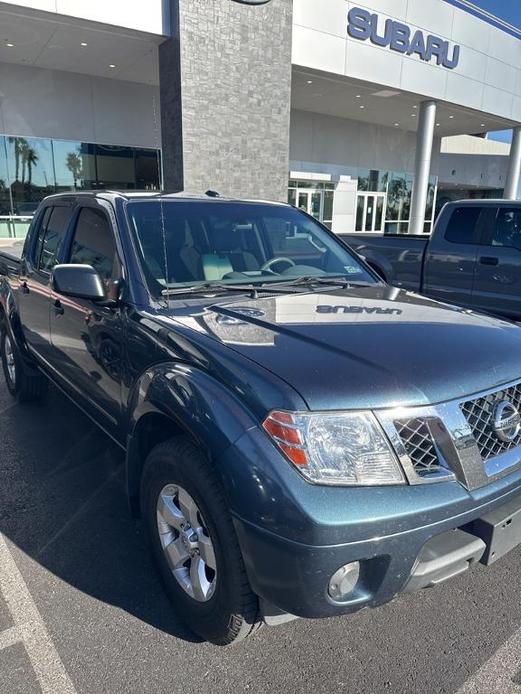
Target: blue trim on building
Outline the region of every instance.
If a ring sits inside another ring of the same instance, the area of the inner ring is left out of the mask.
[[[443,0],[446,2],[458,8],[463,10],[489,24],[513,36],[518,39],[521,39],[521,30],[493,15],[465,0]]]

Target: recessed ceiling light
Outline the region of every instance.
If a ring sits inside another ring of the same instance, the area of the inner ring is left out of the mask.
[[[417,105],[413,105],[413,109],[417,109]]]
[[[440,127],[440,123],[436,123],[436,127]]]
[[[358,108],[363,109],[366,107],[364,105],[359,105],[361,106]]]
[[[6,46],[9,47],[14,47],[14,44],[9,42],[6,42]]]
[[[307,80],[307,84],[309,84],[309,85],[313,84],[313,80]]]
[[[417,114],[413,113],[412,112],[411,117],[416,117],[416,115]]]
[[[450,119],[454,119],[454,115],[450,115],[449,117]]]
[[[114,64],[109,64],[109,68],[116,68],[116,65]]]
[[[394,123],[395,128],[396,127],[399,127],[399,123]]]
[[[357,99],[361,98],[361,96],[362,95],[358,94],[356,96]]]
[[[485,127],[485,124],[483,123],[481,123],[480,127]]]
[[[82,42],[79,44],[83,47],[87,47],[88,45],[88,43],[86,42]]]

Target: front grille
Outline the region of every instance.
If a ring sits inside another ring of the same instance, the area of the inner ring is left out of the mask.
[[[405,420],[398,420],[394,422],[397,431],[416,472],[420,477],[439,472],[441,467],[437,452],[436,447],[425,418],[416,418]]]
[[[515,408],[521,411],[521,383],[513,386],[462,404],[461,409],[471,428],[482,457],[486,461],[502,453],[521,445],[521,433],[511,442],[504,442],[500,440],[494,430],[493,424],[494,416],[494,410],[498,402],[505,400],[509,401]]]

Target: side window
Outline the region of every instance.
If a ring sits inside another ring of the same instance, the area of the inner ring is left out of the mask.
[[[85,264],[93,266],[104,280],[115,279],[116,249],[114,236],[107,217],[103,211],[93,208],[86,207],[81,209],[77,222],[70,257],[70,264]]]
[[[66,234],[68,224],[71,214],[71,208],[58,206],[53,207],[43,222],[36,246],[37,254],[39,251],[37,267],[40,271],[50,273],[57,262],[57,257]]]
[[[36,231],[36,238],[32,248],[31,259],[32,265],[36,268],[38,268],[40,257],[41,257],[43,242],[49,218],[52,211],[52,207],[47,207],[44,211],[39,220],[38,227]]]
[[[495,224],[490,242],[491,246],[511,247],[521,250],[521,208],[499,208]]]
[[[482,209],[480,206],[463,206],[465,207],[455,208],[448,223],[445,234],[445,239],[451,243],[466,244],[478,244],[478,223]]]

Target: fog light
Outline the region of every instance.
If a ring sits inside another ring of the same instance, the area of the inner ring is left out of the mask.
[[[359,579],[360,573],[360,562],[354,562],[343,566],[334,573],[329,582],[329,594],[332,599],[338,602],[342,602],[348,599],[349,596],[353,591]]]

